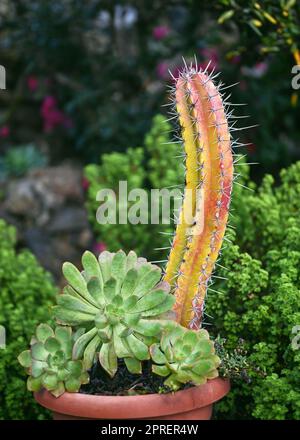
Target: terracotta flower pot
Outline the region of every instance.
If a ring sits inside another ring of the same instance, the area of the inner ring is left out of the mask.
[[[76,393],[72,394],[67,392],[58,398],[53,397],[49,392],[45,390],[35,393],[35,398],[38,403],[52,411],[54,420],[87,419],[136,419],[179,420],[208,420],[211,418],[213,403],[219,400],[229,392],[230,388],[230,381],[219,378],[207,381],[206,384],[173,393],[165,394],[156,394],[125,396],[101,396]]]

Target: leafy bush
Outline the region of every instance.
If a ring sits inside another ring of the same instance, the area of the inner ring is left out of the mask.
[[[184,183],[182,160],[177,158],[179,147],[175,144],[168,144],[171,127],[169,123],[165,121],[163,115],[157,115],[153,120],[152,128],[145,138],[145,149],[139,148],[129,148],[126,153],[113,152],[102,156],[100,165],[90,164],[85,169],[85,175],[89,182],[87,207],[90,219],[98,240],[105,242],[109,251],[116,251],[121,248],[127,252],[132,249],[140,255],[159,259],[159,253],[152,250],[157,246],[161,246],[164,242],[158,232],[170,232],[174,229],[172,225],[129,224],[107,224],[101,225],[97,222],[96,213],[100,203],[95,199],[99,190],[107,188],[113,189],[118,195],[119,181],[127,181],[128,192],[135,188],[148,188],[148,199],[150,203],[150,196],[149,187],[158,189]],[[133,205],[129,201],[128,208]]]
[[[27,250],[17,252],[15,248],[16,238],[16,233],[13,227],[0,220],[0,283],[1,287],[0,302],[0,323],[6,330],[6,349],[0,349],[0,419],[29,419],[44,418],[47,413],[35,403],[33,397],[27,392],[25,377],[16,358],[19,352],[27,347],[28,339],[32,336],[37,322],[49,319],[49,310],[55,296],[55,290],[50,277],[40,266],[33,255]]]
[[[252,192],[240,186],[236,187],[233,195],[234,215],[232,222],[237,232],[230,231],[229,236],[232,240],[223,251],[220,264],[226,268],[219,267],[217,275],[228,279],[218,281],[209,292],[206,311],[212,318],[212,330],[227,338],[226,347],[230,349],[236,346],[240,338],[244,339],[245,348],[249,355],[248,361],[253,367],[249,374],[251,382],[234,386],[230,394],[217,405],[219,418],[300,419],[300,351],[292,349],[291,343],[293,327],[300,324],[300,218],[300,161],[288,169],[281,172],[281,183],[276,188],[273,177],[267,175],[258,189],[249,180],[246,173],[243,178],[245,183],[254,188]]]
[[[298,23],[300,10],[299,3],[295,0],[269,0],[266,2],[260,2],[244,0],[237,2],[230,0],[221,0],[215,3],[216,9],[222,9],[223,11],[218,20],[220,25],[231,20],[238,25],[239,29],[248,45],[260,43],[261,45],[260,49],[261,53],[277,52],[281,49],[285,50],[288,48],[293,53],[298,50],[296,42],[299,38],[300,32]],[[242,49],[247,50],[244,46]]]

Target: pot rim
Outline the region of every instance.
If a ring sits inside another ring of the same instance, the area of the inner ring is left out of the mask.
[[[205,384],[178,391],[165,394],[151,394],[127,396],[116,396],[96,395],[66,392],[57,398],[45,389],[35,393],[34,396],[37,402],[48,409],[58,413],[79,417],[97,419],[112,419],[147,418],[182,413],[210,405],[224,397],[230,391],[230,383],[229,379],[217,378],[209,380]]]

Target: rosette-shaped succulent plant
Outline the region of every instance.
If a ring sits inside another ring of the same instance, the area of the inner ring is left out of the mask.
[[[112,253],[105,251],[101,253],[98,260],[92,253],[87,250],[82,257],[83,272],[79,271],[73,264],[67,262],[63,266],[63,273],[69,284],[58,297],[57,304],[54,308],[54,315],[59,323],[82,328],[82,334],[74,344],[73,355],[75,359],[83,358],[86,368],[90,368],[95,360],[95,356],[99,351],[99,361],[103,368],[113,377],[117,370],[117,358],[124,358],[127,368],[134,373],[141,373],[141,361],[150,358],[149,351],[149,346],[160,338],[163,321],[157,319],[161,314],[170,310],[174,303],[174,297],[169,294],[169,286],[167,282],[159,283],[162,277],[160,268],[147,262],[144,258],[138,258],[132,250],[127,256],[123,251]]]
[[[18,357],[20,364],[25,367],[29,376],[27,383],[28,390],[33,391],[38,391],[43,387],[50,391],[56,398],[66,391],[71,392],[77,392],[81,385],[89,382],[89,377],[83,365],[82,361],[72,359],[72,348],[76,335],[72,336],[72,331],[70,327],[57,326],[54,331],[48,324],[40,324],[36,330],[36,335],[32,338],[30,350],[23,351]]]
[[[190,382],[196,385],[204,384],[208,379],[212,379],[218,376],[217,369],[220,363],[220,359],[215,353],[214,344],[209,338],[208,332],[203,329],[195,331],[186,329],[177,324],[170,332],[163,332],[160,344],[156,343],[150,347],[151,358],[155,364],[152,366],[152,370],[155,374],[166,377],[164,384],[173,390],[179,389],[182,385]]]

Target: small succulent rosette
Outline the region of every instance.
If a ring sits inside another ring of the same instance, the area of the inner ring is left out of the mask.
[[[215,353],[214,343],[209,339],[209,335],[207,331],[203,329],[197,331],[184,328],[177,324],[170,332],[164,332],[161,339],[160,343],[153,344],[150,348],[151,357],[154,364],[151,370],[156,374],[167,378],[163,383],[173,390],[178,390],[183,384],[190,383],[197,385],[205,384],[208,379],[212,379],[218,376],[218,371],[217,369],[220,364],[220,359]]]
[[[41,324],[37,327],[35,336],[32,338],[30,349],[22,352],[18,357],[19,362],[26,370],[29,376],[27,382],[27,386],[30,391],[38,391],[42,388],[46,388],[50,392],[57,398],[66,391],[71,392],[75,392],[79,391],[81,385],[89,382],[89,376],[85,369],[82,360],[73,360],[72,355],[73,344],[77,334],[72,335],[72,329],[68,327],[57,326],[54,331],[48,324]]]

